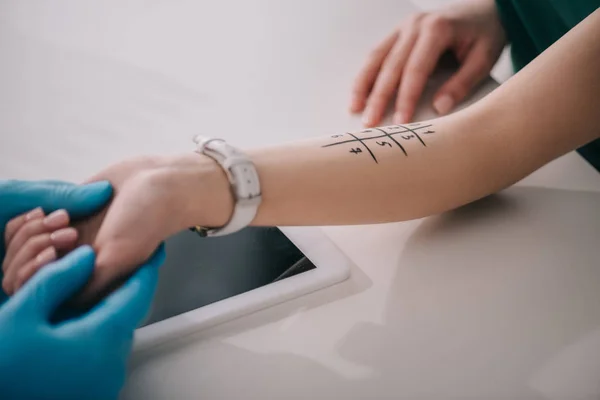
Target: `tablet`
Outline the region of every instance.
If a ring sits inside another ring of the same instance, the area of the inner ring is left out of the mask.
[[[166,241],[167,258],[161,268],[157,290],[149,315],[142,327],[136,331],[135,350],[156,346],[171,340],[191,334],[215,325],[334,284],[348,278],[350,269],[350,261],[318,227],[276,228],[250,227],[234,234],[221,237],[203,238],[190,231],[181,232]]]

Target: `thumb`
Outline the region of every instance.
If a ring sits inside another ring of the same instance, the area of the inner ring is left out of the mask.
[[[161,244],[152,257],[121,287],[97,304],[87,317],[72,323],[80,327],[84,325],[90,329],[104,329],[112,331],[132,331],[137,328],[147,314],[152,302],[157,285],[158,277],[158,269],[165,259],[164,245]]]
[[[0,181],[0,198],[4,214],[11,213],[4,219],[9,219],[37,207],[42,207],[47,214],[58,209],[66,209],[73,218],[79,218],[87,216],[99,210],[110,198],[112,194],[112,188],[109,182],[105,181],[97,182],[85,185],[76,185],[71,183],[56,181],[12,181]]]
[[[87,246],[81,246],[60,260],[46,266],[42,269],[29,281],[23,287],[14,297],[15,302],[19,303],[33,312],[44,317],[49,318],[59,306],[81,289],[86,284],[94,269],[95,255],[91,247]]]
[[[9,220],[37,207],[42,207],[45,213],[48,214],[59,209],[66,209],[73,219],[77,219],[88,216],[99,210],[110,200],[112,193],[112,186],[107,180],[84,185],[76,185],[71,183],[56,181],[36,181],[0,180],[0,263],[4,257],[4,233],[5,225]]]
[[[42,206],[46,212],[50,212],[54,210],[64,208],[75,219],[89,216],[103,207],[110,199],[112,195],[112,185],[107,181],[101,181],[83,185],[78,185],[66,183],[54,182],[45,182],[47,189],[42,201],[38,206]]]
[[[475,86],[483,80],[491,71],[493,65],[488,56],[488,47],[485,42],[481,41],[476,43],[468,54],[464,62],[455,74],[449,78],[447,82],[440,88],[434,97],[433,106],[438,114],[443,115],[447,114],[471,92]]]

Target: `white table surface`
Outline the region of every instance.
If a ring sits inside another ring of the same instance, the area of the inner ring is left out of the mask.
[[[600,212],[600,176],[574,153],[555,161],[502,194],[448,214],[410,222],[377,226],[325,228],[327,234],[357,264],[347,282],[214,328],[152,352],[134,355],[129,381],[122,396],[127,399],[350,398],[443,399],[593,399],[600,397]],[[214,1],[118,0],[92,1],[70,0],[7,0],[0,4],[0,168],[0,178],[52,178],[81,180],[113,161],[136,154],[188,151],[191,134],[199,132],[223,136],[242,146],[255,146],[357,128],[360,120],[345,113],[351,81],[369,48],[415,7],[399,0]],[[481,97],[495,86],[490,81],[477,94]],[[425,107],[419,116],[432,115]]]

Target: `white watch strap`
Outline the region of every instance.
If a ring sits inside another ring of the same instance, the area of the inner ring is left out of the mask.
[[[221,139],[209,139],[197,136],[193,139],[197,144],[196,152],[213,158],[224,170],[230,183],[231,191],[234,198],[234,209],[229,221],[223,227],[217,228],[196,227],[194,230],[202,236],[220,236],[230,234],[240,230],[249,225],[255,217],[261,201],[261,194],[259,178],[255,166],[247,156]]]

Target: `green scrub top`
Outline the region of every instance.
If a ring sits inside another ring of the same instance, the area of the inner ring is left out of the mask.
[[[600,0],[496,0],[497,9],[511,45],[512,58],[514,69],[518,71],[530,62],[576,25],[597,9],[600,5]],[[581,155],[600,172],[600,140],[597,140],[577,150]]]

